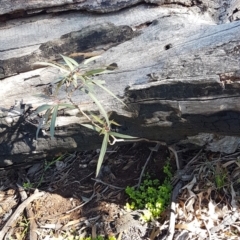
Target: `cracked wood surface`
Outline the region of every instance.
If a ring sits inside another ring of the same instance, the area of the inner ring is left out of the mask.
[[[70,12],[57,15],[47,14],[40,15],[8,21],[0,27],[0,32],[6,37],[0,39],[0,95],[2,96],[0,104],[0,159],[1,165],[7,165],[14,162],[31,161],[48,156],[50,158],[60,151],[93,148],[99,146],[101,139],[97,134],[79,126],[86,120],[77,113],[73,111],[58,117],[57,122],[56,136],[53,140],[47,135],[41,135],[38,141],[34,141],[36,126],[29,124],[27,115],[23,115],[13,118],[9,117],[9,110],[16,100],[22,100],[26,104],[31,104],[34,108],[43,103],[51,103],[51,99],[40,98],[38,94],[43,94],[47,84],[59,76],[59,72],[51,68],[31,70],[33,62],[41,60],[59,60],[59,54],[65,54],[69,56],[80,56],[80,60],[89,54],[102,53],[102,58],[96,61],[95,66],[109,65],[116,62],[119,68],[112,73],[100,77],[107,82],[108,88],[126,102],[130,107],[126,108],[98,89],[96,93],[103,105],[116,121],[122,125],[118,130],[122,133],[166,142],[170,144],[200,133],[212,133],[221,135],[240,136],[239,92],[240,74],[240,22],[232,18],[226,17],[230,10],[238,7],[239,1],[229,1],[225,11],[221,8],[210,16],[211,8],[204,10],[188,1],[173,1],[173,5],[161,6],[162,1],[147,1],[161,4],[159,6],[143,4],[126,9],[119,12],[99,15],[85,12]],[[75,94],[72,99],[84,109],[95,110],[93,103],[83,94]],[[209,1],[209,6],[217,6],[220,1]],[[60,99],[65,99],[66,93],[62,90],[60,94]]]

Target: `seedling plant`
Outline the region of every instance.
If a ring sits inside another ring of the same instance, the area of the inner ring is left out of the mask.
[[[43,113],[41,120],[39,123],[36,133],[36,138],[38,138],[39,132],[44,126],[49,126],[51,137],[54,137],[56,121],[59,109],[70,108],[77,108],[82,115],[86,117],[90,124],[82,124],[83,126],[96,131],[101,135],[103,135],[103,139],[96,170],[96,177],[99,173],[107,148],[108,144],[113,144],[119,141],[124,141],[124,139],[134,139],[135,137],[122,134],[112,131],[112,126],[115,125],[119,126],[119,124],[113,120],[111,120],[103,106],[98,99],[93,88],[97,87],[101,88],[124,105],[126,104],[111,92],[108,88],[104,87],[106,81],[102,80],[96,79],[96,75],[107,73],[112,71],[115,67],[113,64],[106,67],[95,69],[89,69],[87,66],[91,61],[95,61],[99,56],[88,59],[81,65],[73,59],[63,55],[64,64],[40,62],[35,64],[54,67],[60,70],[62,74],[61,78],[51,83],[55,87],[52,96],[55,100],[53,104],[43,104],[36,109],[36,114]],[[76,91],[80,91],[89,96],[96,105],[99,111],[99,115],[92,114],[91,112],[86,112],[82,110],[81,106],[80,106],[72,100],[72,93]],[[64,102],[60,101],[58,98],[59,89],[65,87],[68,99]]]

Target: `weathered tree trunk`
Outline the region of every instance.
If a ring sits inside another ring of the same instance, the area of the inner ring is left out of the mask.
[[[110,90],[126,102],[128,109],[102,91],[97,89],[96,93],[104,107],[121,126],[118,130],[122,133],[154,140],[164,141],[168,144],[176,143],[188,137],[203,144],[214,140],[216,136],[240,136],[240,106],[239,102],[240,76],[240,42],[239,1],[191,1],[185,0],[173,1],[120,1],[88,1],[57,1],[34,1],[26,3],[19,0],[16,4],[11,1],[2,1],[0,18],[5,20],[0,27],[0,158],[0,166],[18,162],[50,157],[63,150],[89,149],[100,145],[101,139],[98,134],[81,126],[87,120],[75,110],[59,114],[54,140],[41,132],[39,140],[35,140],[37,123],[31,122],[29,106],[34,110],[39,105],[52,102],[52,98],[41,98],[38,94],[44,94],[49,83],[60,76],[60,72],[52,68],[40,68],[32,64],[38,61],[61,61],[61,54],[73,57],[79,61],[87,57],[101,54],[102,58],[98,59],[93,67],[115,63],[119,66],[113,73],[101,75]],[[88,97],[79,93],[72,96],[73,101],[83,109],[95,111],[96,107]],[[17,105],[10,110],[16,100],[23,100],[22,110]],[[66,101],[66,92],[62,88],[59,98]],[[234,138],[234,149],[238,148],[239,138]],[[105,14],[90,13],[86,11],[100,12]],[[66,10],[84,10],[79,12]]]

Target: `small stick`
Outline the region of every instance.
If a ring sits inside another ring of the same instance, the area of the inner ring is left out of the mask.
[[[28,218],[30,223],[29,226],[29,239],[33,240],[37,240],[38,239],[37,237],[36,228],[37,230],[37,225],[34,219],[34,214],[31,207],[30,206],[26,206],[26,208],[27,218]],[[27,198],[27,194],[23,187],[21,185],[17,184],[17,185],[22,202],[26,200]]]
[[[36,192],[23,202],[20,204],[16,210],[9,219],[0,232],[0,239],[3,239],[6,234],[10,228],[14,225],[14,223],[23,211],[28,205],[29,204],[36,199],[44,195],[46,193],[44,192]]]
[[[140,175],[139,180],[137,185],[137,189],[140,187],[143,175],[145,171],[145,169],[148,163],[149,162],[154,151],[157,152],[159,148],[160,144],[161,143],[157,143],[155,147],[154,148],[150,148],[151,151],[145,163],[145,165],[144,165]]]
[[[170,217],[169,221],[168,232],[167,236],[165,240],[172,240],[174,235],[176,216],[176,202],[179,191],[181,188],[183,184],[180,180],[174,188],[172,194],[171,202],[170,213]]]
[[[125,188],[112,185],[104,182],[99,179],[91,178],[92,180],[103,184],[103,185],[107,185],[107,186],[121,190],[125,189]]]

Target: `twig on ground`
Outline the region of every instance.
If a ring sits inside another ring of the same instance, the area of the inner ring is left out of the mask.
[[[179,191],[181,188],[183,184],[182,180],[181,182],[180,180],[175,186],[172,193],[170,213],[169,225],[168,230],[168,234],[165,240],[172,240],[174,235],[175,224],[176,216],[176,202]]]
[[[174,154],[177,168],[177,170],[180,170],[180,164],[176,150],[172,147],[169,146],[168,149]]]
[[[191,164],[198,158],[201,153],[202,153],[203,149],[201,149],[197,154],[197,155],[190,160],[186,165],[185,168]]]
[[[2,229],[0,233],[0,239],[3,239],[6,234],[10,228],[14,225],[15,222],[23,211],[28,205],[29,204],[36,199],[43,196],[46,193],[44,192],[36,192],[32,195],[18,206],[18,207],[9,219]]]
[[[161,143],[157,143],[155,147],[153,148],[149,148],[151,152],[150,153],[145,163],[141,172],[137,186],[137,189],[140,187],[143,175],[145,171],[145,169],[147,165],[150,160],[153,153],[153,152],[157,152]]]
[[[33,240],[37,240],[38,239],[36,231],[37,227],[37,225],[34,219],[34,214],[31,207],[30,206],[26,206],[26,210],[27,216],[28,219],[30,224],[29,225],[29,239]],[[23,187],[21,185],[17,184],[17,185],[22,202],[26,200],[27,198],[27,194]]]
[[[104,182],[99,179],[90,178],[93,179],[91,180],[104,184],[102,185],[107,185],[107,186],[121,190],[125,189],[125,188],[112,185]]]

